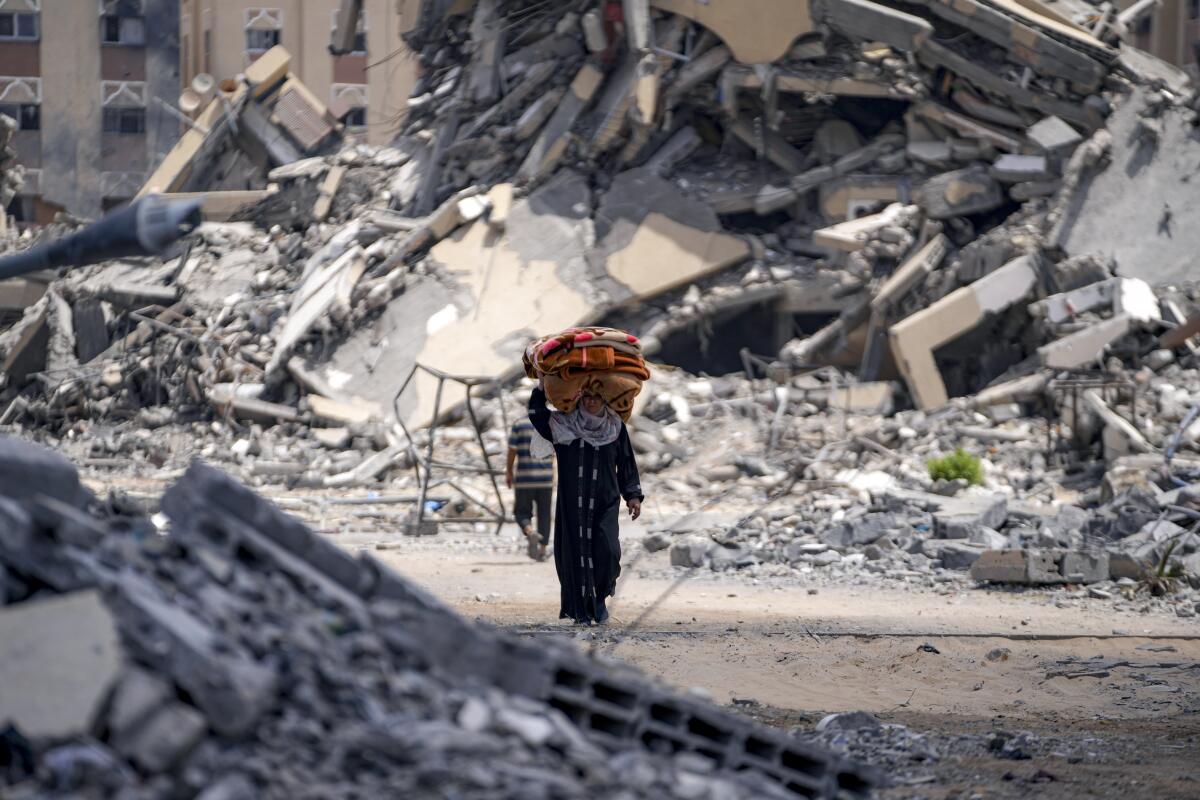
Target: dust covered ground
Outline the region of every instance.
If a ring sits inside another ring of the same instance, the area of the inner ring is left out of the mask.
[[[336,537],[348,547],[385,547],[378,555],[463,611],[530,636],[574,637],[583,646],[630,662],[681,687],[693,687],[753,717],[852,752],[884,769],[894,781],[881,798],[1088,798],[1131,797],[1196,798],[1200,793],[1200,629],[1192,619],[1114,611],[1099,602],[1064,603],[1045,591],[990,591],[967,586],[950,587],[805,584],[799,581],[752,581],[733,573],[697,573],[678,583],[685,570],[669,568],[665,553],[647,554],[635,546],[641,528],[624,526],[626,565],[609,628],[582,630],[557,621],[557,588],[552,565],[529,562],[508,529],[499,536],[449,533],[424,539]],[[812,731],[826,713],[868,711],[878,720],[858,729]]]
[[[821,573],[754,578],[747,573],[671,568],[666,551],[647,553],[640,541],[654,523],[652,504],[642,524],[622,525],[623,571],[608,627],[582,629],[558,620],[558,587],[552,562],[534,563],[525,556],[515,528],[507,525],[498,535],[464,526],[446,526],[438,536],[416,538],[378,532],[380,519],[364,530],[362,511],[353,506],[324,506],[314,515],[312,494],[278,491],[271,499],[307,510],[300,515],[349,551],[369,550],[464,613],[527,636],[569,639],[604,656],[619,658],[680,687],[700,692],[737,711],[872,763],[888,774],[891,785],[877,795],[883,798],[1200,798],[1200,624],[1147,605],[1139,612],[1063,589],[983,589],[968,581],[880,581],[865,574],[858,579]],[[829,714],[856,711],[870,714],[835,718],[820,732],[817,724]],[[122,483],[125,490],[154,493],[154,482]],[[90,481],[94,489],[113,488],[109,481]]]

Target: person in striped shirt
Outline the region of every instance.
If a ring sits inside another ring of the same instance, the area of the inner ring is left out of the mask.
[[[509,437],[506,473],[506,485],[515,492],[515,503],[514,516],[528,542],[528,555],[539,562],[545,559],[552,523],[552,496],[554,480],[554,461],[552,456],[544,460],[535,459],[530,452],[530,441],[534,431],[532,423],[526,418],[514,423]],[[537,527],[535,532],[533,525],[535,507]]]

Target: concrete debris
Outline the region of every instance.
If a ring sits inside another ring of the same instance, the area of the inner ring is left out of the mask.
[[[430,507],[429,527],[470,523],[505,448],[523,345],[535,334],[598,321],[636,333],[657,363],[631,427],[646,473],[686,507],[730,491],[747,513],[651,534],[646,547],[682,568],[858,575],[942,585],[978,574],[1051,584],[1137,578],[1167,549],[1120,545],[1151,520],[1194,525],[1195,503],[1167,494],[1198,481],[1200,369],[1197,196],[1184,166],[1200,162],[1193,89],[1116,40],[1107,23],[1088,30],[1037,4],[913,2],[902,10],[870,1],[652,0],[548,12],[514,0],[422,4],[402,43],[420,73],[391,147],[354,143],[295,77],[282,47],[267,52],[207,105],[143,190],[201,194],[230,219],[207,222],[158,261],[128,259],[0,281],[0,427],[68,454],[90,474],[173,475],[195,457],[217,462],[250,483],[300,488],[363,487],[407,505],[362,523],[392,529],[411,512],[420,484],[418,451],[434,447],[464,473]],[[187,714],[166,702],[159,725],[179,730],[179,740],[124,739],[120,757],[149,772],[205,754]],[[76,504],[78,479],[19,473],[0,482]],[[962,448],[980,472],[934,479],[927,462]],[[505,714],[523,747],[546,729]],[[373,748],[430,740],[389,728]],[[479,380],[469,408],[461,385],[442,384],[437,373]],[[5,231],[4,248],[25,248],[33,234]],[[3,161],[0,200],[18,177]],[[346,728],[347,752],[370,735]],[[44,233],[57,236],[75,225],[64,218]],[[193,698],[211,725],[216,707]],[[1108,579],[1092,554],[1108,552]],[[218,705],[238,706],[230,687]],[[234,727],[254,727],[250,709]],[[210,641],[200,655],[222,660]]]
[[[790,366],[843,368],[864,384],[902,378],[906,392],[868,404],[885,414],[910,405],[926,410],[981,391],[1013,369],[1082,369],[1160,330],[1167,302],[1180,303],[1177,326],[1193,313],[1189,296],[1168,298],[1159,289],[1196,248],[1185,225],[1192,194],[1170,155],[1190,151],[1188,98],[1175,79],[1054,13],[982,3],[917,3],[902,11],[867,0],[827,0],[796,6],[761,0],[762,14],[730,13],[728,0],[704,4],[659,0],[560,14],[527,14],[517,0],[494,0],[464,12],[432,3],[402,38],[422,69],[393,147],[372,147],[343,140],[332,115],[291,72],[291,55],[276,46],[221,89],[142,190],[200,194],[224,222],[211,222],[154,269],[114,264],[61,276],[44,305],[45,282],[0,292],[5,422],[51,431],[141,417],[197,425],[227,414],[269,425],[429,424],[435,388],[423,373],[395,400],[415,365],[509,382],[519,341],[535,331],[633,314],[637,333],[697,330],[752,313],[754,292],[777,292],[773,326],[741,344]],[[364,401],[380,411],[368,422],[312,417],[308,393],[337,403]],[[1069,287],[1069,263],[1115,252],[1117,274]],[[1135,214],[1116,221],[1112,199],[1132,191],[1158,193]],[[819,309],[797,311],[791,301],[833,281],[841,288]],[[260,395],[210,403],[216,384],[264,385]],[[722,364],[683,365],[715,374],[743,368],[732,345]],[[329,389],[311,389],[288,366],[298,357]],[[692,285],[706,297],[742,293],[707,305],[681,302]],[[1156,251],[1143,257],[1121,248],[1150,239]],[[1152,141],[1135,135],[1148,120],[1159,127]]]
[[[0,701],[0,719],[17,727],[29,739],[48,742],[89,735],[100,726],[99,713],[122,668],[123,655],[118,639],[117,622],[96,591],[86,590],[0,609],[0,676],[6,688]],[[20,532],[10,528],[4,539],[9,545]],[[32,528],[26,527],[25,536],[32,536]],[[24,525],[32,525],[26,515]]]
[[[165,530],[138,513],[116,513],[88,496],[71,503],[2,488],[0,512],[9,517],[0,537],[0,565],[14,582],[0,609],[0,671],[6,688],[0,699],[6,748],[22,748],[23,757],[7,760],[0,788],[45,794],[89,792],[88,770],[51,770],[62,743],[85,745],[114,791],[137,796],[170,788],[206,797],[294,797],[312,792],[380,796],[397,791],[419,795],[430,781],[459,796],[562,796],[695,797],[768,798],[865,796],[881,777],[870,769],[699,700],[662,687],[629,667],[594,658],[565,642],[527,640],[464,619],[376,560],[344,551],[215,469],[197,462],[162,497]],[[72,471],[64,459],[35,445],[0,438],[0,465],[6,473],[48,465],[58,474]],[[675,759],[653,745],[669,738],[677,755],[704,753],[705,769],[680,791]],[[619,755],[629,769],[598,771],[587,766]],[[645,774],[636,784],[626,778],[630,768]],[[347,754],[329,758],[331,740]]]

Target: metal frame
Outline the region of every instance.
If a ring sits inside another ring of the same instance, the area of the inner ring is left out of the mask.
[[[393,399],[395,416],[408,441],[408,448],[416,477],[420,486],[415,519],[405,528],[408,535],[420,535],[424,521],[426,502],[430,488],[448,484],[465,498],[493,516],[474,519],[470,522],[493,522],[497,525],[494,534],[498,535],[507,519],[503,497],[496,478],[500,471],[493,470],[473,402],[472,391],[481,386],[493,387],[501,394],[499,403],[504,430],[508,430],[508,419],[502,396],[503,386],[496,378],[453,375],[417,362],[413,367]],[[434,459],[435,442],[444,388],[447,380],[462,385],[465,390],[465,406],[483,457],[484,466],[443,462]],[[398,402],[419,370],[438,380],[424,456],[420,453],[415,438],[404,422]],[[474,496],[451,478],[445,478],[435,481],[432,476],[435,468],[460,473],[485,473],[489,475],[495,496],[495,509]]]
[[[1076,429],[1080,411],[1079,397],[1083,392],[1095,389],[1114,412],[1118,414],[1117,406],[1123,395],[1130,399],[1131,417],[1128,421],[1136,428],[1140,428],[1138,411],[1139,395],[1138,387],[1135,381],[1097,370],[1070,370],[1064,378],[1051,379],[1048,389],[1058,402],[1049,412],[1058,414],[1057,409],[1065,407],[1068,396],[1072,419],[1072,433],[1069,441],[1056,430],[1056,426],[1048,418],[1047,423],[1045,456],[1050,463],[1056,454],[1068,452],[1078,452],[1081,448]]]

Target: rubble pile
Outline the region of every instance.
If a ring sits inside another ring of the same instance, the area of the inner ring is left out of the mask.
[[[511,0],[476,4],[464,14],[423,6],[404,38],[420,60],[420,76],[395,147],[339,146],[338,123],[289,70],[289,54],[275,47],[211,104],[142,190],[198,193],[216,222],[159,270],[106,269],[104,281],[69,278],[4,335],[6,408],[0,421],[63,431],[86,419],[123,420],[151,407],[153,418],[182,421],[221,413],[288,424],[304,418],[304,396],[316,395],[382,421],[430,422],[433,385],[420,376],[397,411],[392,402],[414,364],[502,380],[518,375],[519,341],[607,315],[632,316],[651,356],[670,338],[740,309],[768,306],[780,323],[758,350],[773,355],[796,324],[811,334],[783,346],[781,364],[851,366],[861,382],[899,375],[912,405],[928,409],[982,388],[1035,354],[1050,369],[1090,363],[1107,344],[1187,320],[1187,305],[1176,300],[1164,314],[1116,308],[1113,319],[1086,331],[1070,296],[1046,317],[1026,313],[1027,304],[1075,290],[1102,295],[1114,275],[1141,275],[1137,264],[1106,262],[1075,240],[1104,213],[1081,214],[1107,186],[1128,157],[1158,167],[1158,149],[1195,147],[1178,136],[1194,117],[1183,75],[1118,41],[1123,25],[1105,16],[1066,23],[1058,12],[972,1],[959,10],[937,2],[905,7],[839,0],[743,16],[671,2],[571,3],[557,8]],[[489,344],[464,353],[460,343],[484,336]]]
[[[796,379],[785,389],[735,378],[700,379],[664,370],[631,438],[659,512],[644,545],[649,551],[669,550],[670,563],[680,567],[743,571],[756,578],[801,576],[807,581],[881,579],[930,584],[976,581],[1064,588],[1132,610],[1161,605],[1154,595],[1170,594],[1162,603],[1181,616],[1193,616],[1200,597],[1200,469],[1194,412],[1171,406],[1178,386],[1189,386],[1195,399],[1195,377],[1147,382],[1154,387],[1141,398],[1143,418],[1155,416],[1158,430],[1147,428],[1154,452],[1104,455],[1100,419],[1088,422],[1090,441],[1074,441],[1057,418],[1030,411],[1050,406],[1063,387],[1051,379],[1022,403],[1003,403],[976,409],[966,400],[933,412],[911,410],[881,415],[894,400],[890,393],[871,397],[836,382],[837,370],[825,369]],[[983,485],[933,478],[927,462],[960,448],[979,460]],[[1169,588],[1155,578],[1173,575]]]
[[[505,424],[522,410],[503,406],[501,388],[519,378],[521,347],[535,335],[597,321],[637,334],[655,375],[633,420],[634,442],[664,497],[738,499],[736,520],[690,525],[688,544],[656,536],[681,564],[847,570],[920,578],[975,568],[980,579],[1039,583],[1143,579],[1118,555],[1134,554],[1143,570],[1173,559],[1195,572],[1194,521],[1200,333],[1196,286],[1185,282],[1200,227],[1186,225],[1194,194],[1176,165],[1198,156],[1193,91],[1183,74],[1120,41],[1131,19],[1098,12],[1075,19],[1037,3],[887,4],[854,0],[763,4],[762,13],[729,14],[729,3],[483,1],[470,5],[423,4],[405,37],[421,73],[392,148],[341,143],[330,111],[316,132],[270,110],[305,98],[280,47],[253,65],[226,104],[213,100],[208,136],[192,130],[146,189],[203,193],[210,221],[160,264],[122,263],[68,273],[28,303],[23,318],[1,334],[0,425],[63,449],[85,465],[155,472],[199,455],[225,463],[248,480],[298,488],[417,487],[413,469],[430,436],[451,465],[481,458],[475,431],[463,423],[462,390],[445,376],[476,379],[480,434],[488,456],[503,456]],[[984,458],[984,488],[932,481],[924,461],[962,447]],[[492,484],[485,462],[432,503],[468,521]],[[259,167],[253,188],[227,185],[240,150]],[[259,148],[230,132],[229,115],[258,133]],[[721,462],[708,445],[728,440],[745,446]],[[708,376],[691,379],[665,368],[671,363]]]
[[[464,620],[373,559],[343,552],[223,474],[198,462],[162,497],[162,513],[150,519],[133,508],[91,496],[68,461],[38,446],[0,438],[0,673],[6,690],[0,696],[0,785],[11,799],[55,796],[249,798],[411,795],[449,797],[863,797],[877,778],[870,771],[705,704],[661,689],[630,668],[596,661],[563,644],[523,641]]]

